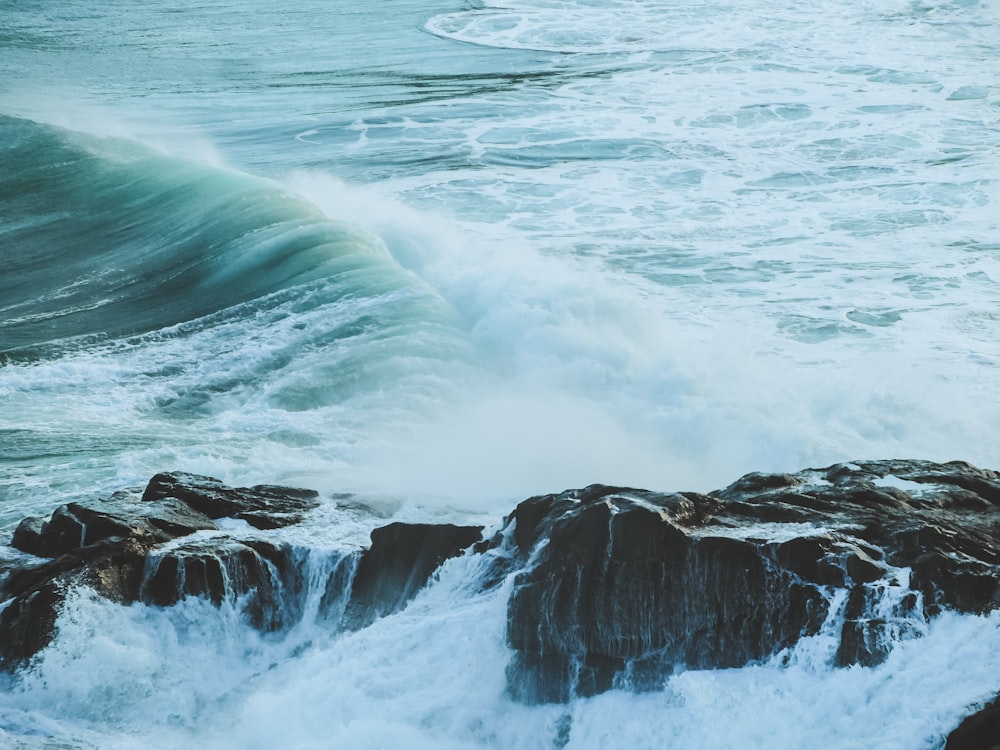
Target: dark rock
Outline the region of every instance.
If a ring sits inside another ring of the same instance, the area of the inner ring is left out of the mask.
[[[51,641],[54,625],[64,594],[56,582],[46,582],[20,596],[13,597],[4,609],[0,610],[0,669],[9,670],[27,663],[34,655]]]
[[[957,462],[866,461],[788,474],[751,474],[714,493],[660,493],[601,485],[524,500],[491,540],[481,540],[481,527],[393,523],[371,532],[371,548],[332,555],[307,573],[304,552],[272,541],[263,532],[236,538],[219,530],[214,520],[230,516],[265,531],[294,523],[319,503],[313,491],[268,486],[232,489],[211,478],[178,473],[156,475],[142,494],[120,493],[105,501],[61,505],[48,519],[24,519],[15,532],[12,545],[25,554],[4,561],[0,587],[0,668],[13,669],[29,661],[51,638],[67,589],[84,584],[113,600],[169,607],[185,597],[202,597],[217,604],[238,602],[249,621],[265,631],[285,628],[302,616],[309,588],[324,585],[315,614],[333,627],[359,628],[403,608],[446,560],[469,550],[478,556],[476,586],[511,585],[506,636],[513,653],[506,673],[510,695],[532,704],[597,694],[610,688],[655,689],[676,669],[736,667],[770,658],[820,630],[841,633],[833,664],[872,666],[884,660],[899,640],[919,637],[929,619],[944,609],[983,614],[1000,607],[1000,475]],[[996,729],[989,713],[975,731],[986,737]]]
[[[588,694],[607,688],[631,661],[657,662],[668,671],[678,664],[693,668],[738,666],[769,656],[819,628],[828,607],[817,587],[805,584],[790,571],[774,564],[766,546],[710,533],[703,524],[707,511],[716,505],[710,498],[591,487],[582,492],[537,498],[521,504],[510,519],[514,524],[528,518],[532,535],[547,542],[533,553],[531,566],[516,577],[508,611],[507,643],[518,652],[514,677],[510,682],[514,696],[561,700],[571,694]],[[539,507],[551,509],[551,515],[539,520]]]
[[[54,634],[53,627],[68,589],[73,586],[88,585],[104,596],[120,602],[134,601],[140,585],[148,546],[135,539],[122,540],[103,540],[87,546],[71,550],[61,556],[11,571],[0,588],[0,596],[9,603],[0,615],[0,669],[11,670],[24,664],[38,651],[50,642]]]
[[[346,622],[346,613],[351,601],[352,586],[362,552],[357,550],[336,560],[326,579],[323,593],[320,600],[318,614],[325,620],[339,625]]]
[[[886,639],[886,624],[884,620],[875,618],[849,620],[844,623],[841,632],[841,640],[835,658],[835,664],[842,667],[854,664],[869,667],[882,663],[887,657],[890,649]]]
[[[245,542],[224,538],[200,540],[173,547],[165,554],[149,553],[147,570],[138,595],[138,600],[160,606],[170,606],[189,596],[206,598],[218,605],[244,596],[243,607],[252,624],[261,630],[276,631],[286,624],[287,604],[285,593],[301,593],[296,586],[286,584],[292,569],[289,560],[293,553],[287,545],[276,545],[261,541]]]
[[[840,643],[834,659],[834,666],[859,665],[869,667],[882,663],[888,656],[894,643],[918,636],[916,613],[916,596],[888,583],[883,581],[876,585],[856,585],[850,590],[843,614]]]
[[[375,619],[399,611],[424,586],[437,568],[446,560],[459,555],[481,538],[483,526],[466,526],[393,523],[371,531],[371,547],[360,555],[345,618],[349,627],[363,627]]]
[[[17,526],[12,537],[11,546],[26,553],[38,556],[50,556],[42,537],[42,533],[45,522],[41,517],[25,517]]]
[[[857,549],[846,556],[846,572],[851,579],[858,583],[867,583],[876,581],[881,579],[886,575],[887,571],[885,567],[872,558],[866,551]]]
[[[977,712],[969,716],[949,735],[944,750],[1000,750],[1000,694],[990,702]]]
[[[173,500],[142,507],[122,496],[88,505],[72,503],[58,507],[47,521],[33,518],[22,521],[15,531],[12,547],[47,560],[13,570],[0,587],[0,594],[11,602],[0,617],[0,668],[9,669],[20,665],[52,639],[53,625],[67,589],[74,585],[89,585],[106,597],[121,602],[136,601],[141,584],[147,552],[156,545],[196,530],[217,528],[209,518]]]
[[[738,479],[725,490],[731,494],[755,494],[766,490],[791,488],[804,483],[800,477],[790,474],[769,474],[753,472]]]
[[[805,581],[824,586],[845,586],[845,570],[838,560],[835,551],[838,545],[837,540],[831,535],[797,537],[786,542],[767,544],[768,552],[777,565]]]
[[[676,667],[707,668],[739,666],[773,655],[818,629],[827,615],[843,616],[835,664],[871,666],[883,661],[896,641],[920,636],[920,622],[946,608],[980,614],[1000,607],[1000,475],[961,463],[939,464],[920,461],[869,461],[789,474],[751,474],[708,496],[692,494],[672,495],[601,486],[531,499],[520,504],[487,548],[496,550],[509,542],[510,569],[517,571],[508,610],[507,642],[516,651],[507,675],[511,696],[528,702],[560,700],[616,685],[649,686]],[[829,612],[833,590],[851,589],[844,613]],[[909,580],[896,580],[909,568]]]
[[[263,485],[246,488],[229,488],[214,478],[178,472],[157,474],[151,479],[142,497],[143,502],[159,501],[168,498],[175,498],[212,519],[227,517],[243,520],[258,529],[272,529],[287,526],[301,521],[306,512],[318,506],[318,494],[314,490]]]
[[[523,703],[531,704],[565,702],[576,696],[589,697],[607,691],[614,686],[616,676],[622,674],[628,664],[625,660],[594,654],[576,656],[563,653],[547,653],[516,651],[506,671],[508,690],[513,699]],[[663,665],[657,664],[657,670]]]
[[[186,596],[204,596],[216,602],[245,596],[245,613],[256,626],[271,630],[282,626],[285,609],[282,598],[287,576],[293,569],[288,548],[261,541],[238,542],[226,537],[180,546],[165,554],[154,553],[158,545],[202,531],[218,531],[213,519],[226,516],[243,519],[259,528],[286,527],[318,502],[313,491],[266,486],[243,489],[228,488],[212,478],[183,474],[160,474],[151,481],[141,501],[129,493],[117,493],[110,498],[89,503],[69,503],[56,509],[48,520],[25,518],[14,532],[12,547],[41,559],[12,569],[0,585],[0,597],[8,602],[0,614],[0,669],[13,669],[25,663],[51,640],[57,615],[69,587],[84,585],[115,601],[170,604]]]
[[[1000,606],[1000,552],[995,540],[1000,537],[1000,475],[959,462],[940,464],[923,461],[858,461],[799,473],[799,481],[792,489],[774,488],[748,494],[741,491],[739,482],[712,495],[726,501],[719,518],[736,525],[775,519],[775,508],[781,509],[785,519],[835,529],[838,538],[863,549],[865,556],[851,560],[848,574],[854,581],[874,581],[880,567],[913,567],[912,586],[924,594],[926,615],[932,615],[946,607],[965,612],[984,613]]]
[[[209,517],[174,499],[168,498],[144,506],[120,497],[91,504],[69,503],[56,509],[47,522],[33,517],[23,520],[14,533],[11,545],[26,553],[44,557],[56,557],[107,539],[135,539],[154,544],[202,530],[218,528]]]
[[[233,489],[212,478],[180,473],[156,474],[139,500],[134,494],[119,493],[109,499],[87,503],[69,503],[55,510],[48,520],[25,518],[14,533],[13,547],[41,559],[10,569],[0,585],[0,596],[9,603],[0,612],[0,668],[11,670],[22,665],[49,642],[67,590],[74,586],[88,585],[105,597],[125,603],[139,601],[156,606],[170,606],[187,597],[202,597],[218,605],[238,601],[246,618],[257,628],[270,631],[285,628],[302,615],[307,587],[301,554],[287,545],[260,539],[238,539],[220,532],[213,519],[225,517],[241,519],[263,531],[289,525],[318,503],[316,492],[267,485]],[[481,527],[396,524],[373,530],[371,548],[339,557],[331,567],[318,615],[338,623],[360,628],[380,616],[401,610],[446,559],[457,555],[481,538]],[[211,531],[211,535],[190,536],[199,531]]]
[[[141,593],[142,598],[145,602],[159,606],[170,606],[182,598],[184,594],[184,571],[181,558],[176,555],[168,555],[151,560],[151,569],[142,582]]]

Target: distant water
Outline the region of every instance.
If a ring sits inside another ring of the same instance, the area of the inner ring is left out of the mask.
[[[22,516],[141,483],[163,468],[205,473],[234,484],[283,483],[356,494],[394,518],[495,522],[523,496],[599,482],[710,491],[751,470],[794,470],[862,457],[958,458],[1000,469],[1000,6],[988,0],[838,2],[609,0],[211,2],[0,0],[0,530],[7,535]],[[0,694],[0,744],[23,748],[337,747],[574,748],[935,747],[968,703],[1000,688],[998,618],[944,617],[875,670],[828,670],[822,644],[804,644],[793,665],[677,675],[662,694],[612,693],[565,707],[515,707],[504,695],[503,592],[469,597],[459,560],[407,611],[348,637],[304,625],[283,639],[262,639],[229,613],[191,601],[168,612],[79,599],[36,672]],[[368,529],[331,524],[324,514],[298,534],[319,551],[359,543]]]

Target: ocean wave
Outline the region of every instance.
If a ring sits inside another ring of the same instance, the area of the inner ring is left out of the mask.
[[[0,245],[5,246],[5,272],[0,283],[0,352],[23,352],[43,343],[77,337],[140,334],[191,321],[310,282],[335,280],[334,296],[383,294],[414,282],[393,261],[380,239],[349,224],[331,220],[309,202],[269,180],[164,153],[130,140],[90,136],[18,118],[0,116],[0,140],[5,171],[0,176]]]

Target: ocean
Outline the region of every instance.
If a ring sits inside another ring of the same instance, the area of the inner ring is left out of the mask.
[[[169,469],[211,475],[233,485],[282,484],[319,489],[325,506],[286,535],[311,551],[302,564],[320,576],[327,554],[364,544],[372,526],[396,520],[498,525],[520,499],[598,482],[662,490],[712,491],[751,471],[792,471],[862,458],[907,457],[1000,466],[1000,4],[981,0],[672,0],[295,0],[282,4],[226,0],[0,0],[0,533],[73,499],[103,497]],[[1000,617],[944,614],[877,668],[833,669],[823,635],[803,641],[781,660],[738,669],[678,672],[660,692],[615,691],[563,705],[520,706],[504,690],[506,589],[470,591],[473,560],[456,558],[407,609],[354,633],[333,633],[308,618],[287,633],[263,635],[244,623],[237,608],[190,599],[170,609],[115,605],[78,591],[60,621],[59,637],[29,672],[0,685],[0,746],[23,749],[210,748],[936,748],[972,703],[1000,691]],[[368,518],[344,511],[346,496],[374,510]]]

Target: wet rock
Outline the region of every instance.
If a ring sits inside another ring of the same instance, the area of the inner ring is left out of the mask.
[[[894,644],[903,639],[917,637],[919,633],[917,626],[921,619],[917,610],[917,597],[894,582],[881,581],[875,585],[855,585],[850,589],[842,617],[840,641],[834,660],[834,665],[842,667],[856,665],[871,667],[882,663],[888,656]]]
[[[0,611],[0,668],[11,670],[24,664],[49,643],[68,589],[85,584],[107,598],[124,603],[141,602],[155,606],[171,606],[188,597],[202,597],[218,605],[237,602],[251,625],[271,632],[285,628],[302,615],[307,586],[301,551],[261,538],[236,538],[220,530],[215,521],[221,518],[242,519],[263,532],[294,523],[319,502],[314,491],[264,485],[248,488],[230,488],[213,478],[181,473],[156,474],[142,494],[125,492],[91,503],[70,503],[56,509],[48,519],[26,518],[16,529],[11,546],[29,556],[3,573],[0,594],[6,604]],[[318,610],[334,626],[360,627],[404,607],[446,559],[457,555],[481,538],[482,527],[395,523],[372,531],[370,549],[346,553],[331,569]]]
[[[150,481],[142,497],[143,502],[159,501],[168,498],[175,498],[212,519],[227,517],[242,520],[259,529],[272,529],[287,526],[301,521],[306,512],[318,506],[318,493],[312,490],[265,485],[258,485],[248,488],[230,488],[213,478],[179,472],[157,474]]]
[[[515,577],[508,610],[507,640],[515,653],[507,674],[511,696],[527,702],[558,701],[619,685],[641,689],[659,683],[649,675],[664,675],[676,668],[734,667],[768,658],[818,630],[827,616],[841,618],[841,637],[834,664],[872,666],[882,662],[899,639],[920,637],[920,624],[945,608],[978,614],[1000,607],[1000,475],[962,463],[937,464],[921,461],[868,461],[788,474],[751,474],[710,495],[658,493],[597,485],[582,490],[533,498],[520,504],[488,547],[506,548]],[[849,589],[844,612],[830,611],[836,589]]]
[[[43,557],[56,557],[107,539],[127,539],[142,540],[154,544],[201,530],[218,528],[208,516],[173,498],[165,498],[154,504],[139,506],[122,495],[91,504],[71,503],[58,507],[47,521],[36,518],[27,518],[21,522],[15,531],[11,546],[26,553]]]
[[[49,581],[27,590],[18,596],[10,597],[8,603],[0,612],[0,669],[9,670],[27,663],[33,656],[50,642],[57,614],[65,595],[57,582]]]
[[[882,579],[887,573],[886,567],[875,560],[868,552],[858,549],[847,555],[845,567],[849,578],[858,583],[869,583]]]
[[[140,584],[149,543],[136,539],[114,540],[104,539],[86,546],[70,550],[58,557],[11,569],[0,587],[0,596],[7,604],[0,614],[0,669],[10,670],[23,665],[38,651],[50,642],[54,634],[54,625],[68,590],[73,586],[88,585],[110,599],[123,602],[134,601]]]
[[[292,523],[317,504],[316,492],[281,487],[227,488],[213,478],[178,473],[156,475],[139,500],[136,493],[120,492],[107,499],[59,506],[48,519],[25,518],[14,532],[11,546],[30,556],[8,570],[0,586],[0,599],[6,603],[0,614],[0,668],[10,670],[22,665],[49,642],[67,590],[74,586],[87,585],[107,598],[124,603],[139,601],[155,604],[170,604],[185,596],[204,596],[216,602],[253,593],[246,601],[246,611],[254,625],[271,630],[282,625],[277,591],[283,586],[280,568],[290,570],[289,549],[259,541],[240,542],[221,536],[212,541],[182,545],[165,554],[156,551],[162,544],[203,532],[219,532],[214,518],[241,518],[260,528],[277,528]]]
[[[944,750],[997,750],[1000,746],[1000,694],[977,712],[964,719],[960,725],[949,734]]]
[[[481,527],[395,523],[373,530],[369,549],[344,552],[323,569],[317,616],[331,627],[359,628],[403,608],[447,559],[468,551],[483,558],[474,584],[487,588],[510,583],[506,636],[513,653],[506,675],[511,696],[526,703],[561,701],[614,688],[655,689],[676,669],[736,667],[776,656],[818,630],[840,635],[832,664],[872,666],[884,660],[898,640],[919,637],[929,619],[945,609],[984,614],[1000,606],[1000,475],[958,462],[868,461],[786,474],[751,474],[714,493],[661,493],[603,485],[531,498],[517,505],[493,539],[481,540]],[[143,493],[119,493],[105,501],[65,504],[46,519],[25,519],[14,533],[13,546],[22,553],[0,562],[0,668],[15,669],[49,643],[66,590],[84,584],[113,600],[171,607],[185,597],[202,597],[218,604],[239,601],[250,623],[266,631],[285,628],[302,616],[306,591],[318,583],[308,581],[301,551],[270,540],[266,532],[298,521],[319,502],[313,491],[267,486],[233,489],[207,477],[172,472],[155,476]],[[238,538],[218,528],[217,519],[242,519],[260,531]]]
[[[226,538],[206,539],[171,547],[167,552],[152,552],[147,556],[146,569],[137,599],[146,603],[161,606],[170,606],[187,597],[204,597],[217,605],[243,597],[242,606],[250,621],[257,628],[269,631],[279,630],[287,624],[285,616],[296,595],[301,592],[292,575],[291,559],[294,553],[290,547],[261,541],[240,541]]]
[[[481,539],[483,526],[469,526],[393,523],[371,531],[371,547],[360,555],[352,584],[350,600],[347,606],[346,623],[351,628],[363,627],[377,618],[399,611],[427,582],[440,565],[449,558],[455,557]]]
[[[864,550],[865,557],[856,557],[846,572],[856,581],[875,581],[879,567],[913,568],[910,585],[923,594],[925,615],[932,616],[944,607],[978,614],[1000,607],[1000,552],[995,541],[1000,535],[1000,476],[997,472],[979,469],[963,462],[937,463],[912,460],[858,461],[799,473],[799,482],[793,489],[771,488],[751,493],[741,492],[739,482],[712,495],[725,501],[724,512],[736,524],[771,520],[779,507],[786,519],[836,530],[837,537]]]
[[[831,534],[812,536],[805,536],[778,543],[771,543],[767,545],[769,555],[780,568],[806,581],[823,586],[844,586],[846,572],[837,555],[838,542]]]
[[[761,659],[794,643],[804,633],[817,632],[828,607],[817,587],[803,583],[796,574],[775,564],[766,546],[731,537],[728,532],[712,535],[705,523],[718,504],[711,498],[694,495],[669,495],[597,486],[581,491],[537,498],[521,504],[508,522],[520,525],[523,517],[529,521],[520,538],[545,539],[533,552],[527,568],[516,576],[508,612],[507,640],[517,654],[507,679],[513,695],[521,700],[564,700],[571,695],[587,695],[607,689],[634,661],[657,664],[668,673],[676,664],[694,668],[733,667]],[[823,543],[812,547],[823,555]]]

